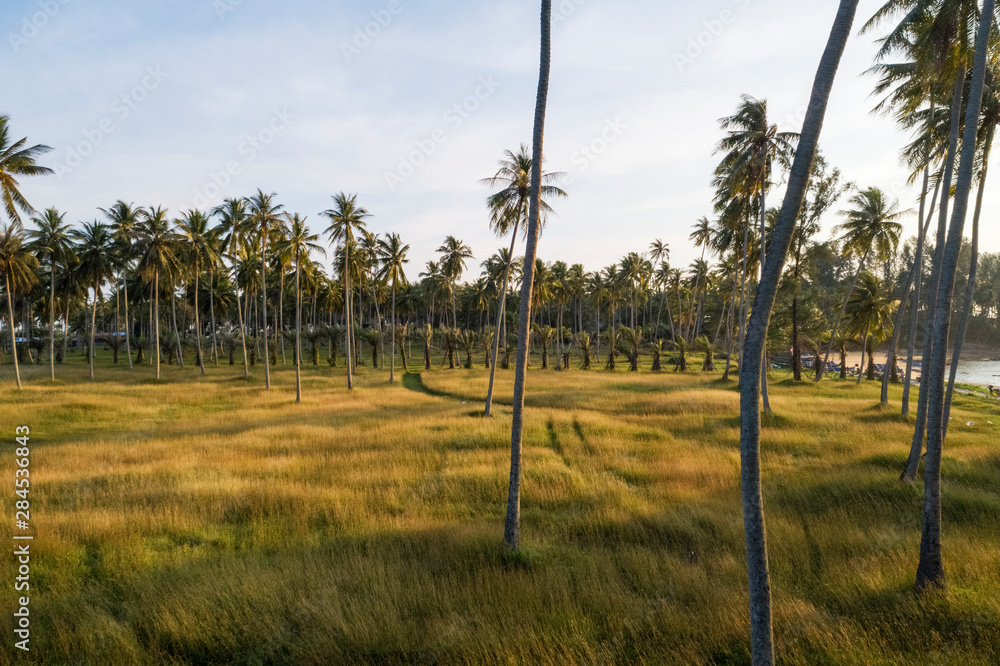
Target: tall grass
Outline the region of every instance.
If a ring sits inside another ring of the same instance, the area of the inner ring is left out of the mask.
[[[0,663],[134,664],[397,663],[748,663],[748,622],[738,468],[738,393],[715,374],[532,371],[528,377],[522,552],[511,556],[500,545],[509,451],[510,371],[498,371],[496,418],[481,418],[486,370],[432,370],[389,387],[387,373],[362,369],[355,393],[347,393],[342,371],[304,365],[304,403],[296,407],[292,367],[275,368],[272,392],[227,365],[201,378],[196,370],[164,366],[164,380],[156,384],[147,365],[133,373],[103,361],[92,384],[77,357],[51,385],[43,368],[25,368],[25,391],[0,393],[0,433],[12,445],[14,425],[32,427],[32,518],[38,533],[33,549],[31,654],[13,656],[11,626],[15,595],[8,584],[0,599],[7,637]],[[997,402],[957,395],[944,466],[945,556],[951,591],[919,598],[911,592],[920,535],[922,488],[898,483],[912,426],[878,405],[878,387],[835,381],[795,384],[779,375],[771,385],[775,417],[764,423],[764,485],[775,602],[776,645],[783,664],[1000,663],[1000,424]],[[13,456],[4,454],[0,468],[3,525],[13,525]],[[0,577],[13,580],[14,560],[0,555]]]

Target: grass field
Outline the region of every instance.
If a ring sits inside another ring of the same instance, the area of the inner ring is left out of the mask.
[[[738,476],[738,392],[717,373],[529,372],[527,404],[522,552],[508,555],[501,544],[509,462],[510,371],[498,371],[498,408],[492,421],[480,417],[488,374],[483,369],[410,373],[389,387],[387,373],[362,370],[354,394],[347,394],[342,369],[304,367],[304,404],[294,405],[294,372],[287,366],[273,370],[274,390],[263,391],[261,366],[246,383],[240,366],[211,369],[206,377],[168,365],[159,384],[146,366],[133,373],[102,358],[97,383],[86,382],[86,367],[76,355],[52,386],[45,367],[26,368],[24,392],[12,391],[11,365],[0,366],[0,409],[2,517],[9,538],[14,520],[14,426],[31,427],[32,524],[31,653],[13,654],[14,557],[0,556],[4,640],[0,663],[91,664],[454,664],[749,663],[746,577]],[[920,531],[922,487],[898,483],[913,427],[898,416],[899,387],[892,387],[893,409],[878,409],[878,387],[837,381],[797,384],[778,372],[770,385],[776,415],[765,420],[763,463],[777,646],[781,664],[998,664],[1000,652],[1000,402],[958,395],[944,461],[944,533],[949,592],[916,597],[912,592]]]

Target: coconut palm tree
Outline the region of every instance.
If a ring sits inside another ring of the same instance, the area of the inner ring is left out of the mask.
[[[822,55],[792,166],[784,199],[771,238],[771,252],[763,270],[748,324],[741,360],[740,407],[741,487],[749,585],[751,640],[751,655],[755,665],[771,666],[774,662],[770,583],[760,479],[760,383],[768,326],[784,264],[800,212],[835,77],[854,22],[858,0],[841,0],[825,51]]]
[[[52,150],[49,146],[39,144],[31,147],[24,147],[28,139],[24,138],[12,143],[9,126],[9,116],[0,114],[0,196],[3,200],[4,211],[12,224],[21,227],[22,223],[19,211],[29,214],[35,213],[34,209],[27,201],[19,190],[18,177],[45,175],[54,173],[51,169],[37,165],[36,160],[39,156]]]
[[[101,297],[101,284],[114,273],[114,239],[112,228],[106,224],[95,221],[82,224],[82,229],[72,231],[72,235],[77,242],[79,263],[77,270],[83,282],[93,288],[94,296],[92,302],[88,356],[90,379],[95,380],[94,364],[97,304]]]
[[[209,217],[204,213],[197,210],[191,210],[186,213],[184,218],[177,221],[178,240],[183,246],[182,256],[189,262],[195,278],[194,293],[194,309],[197,359],[202,376],[205,374],[204,358],[201,344],[202,330],[200,319],[199,296],[200,277],[205,265],[211,265],[218,262],[218,256],[212,242],[212,233],[209,227]]]
[[[24,235],[19,225],[12,223],[0,227],[0,272],[3,276],[6,290],[8,322],[11,340],[11,349],[15,373],[16,386],[18,390],[22,389],[18,363],[13,308],[14,292],[18,289],[28,290],[37,280],[35,270],[39,264],[35,255],[25,243]]]
[[[262,338],[263,344],[265,384],[265,390],[270,390],[270,378],[267,328],[268,324],[267,309],[267,250],[273,232],[280,223],[283,206],[275,202],[276,193],[265,193],[259,188],[254,195],[248,197],[246,201],[252,226],[257,230],[260,241],[261,299],[261,312],[263,324]]]
[[[353,390],[352,371],[353,320],[352,316],[351,255],[355,247],[355,236],[365,229],[365,220],[372,216],[367,210],[357,205],[357,195],[348,195],[342,192],[333,196],[334,207],[322,212],[331,222],[325,232],[333,243],[342,244],[344,248],[344,268],[342,272],[344,283],[345,343],[348,391]]]
[[[851,336],[860,336],[862,343],[862,354],[861,369],[865,368],[865,356],[871,336],[880,342],[892,329],[891,314],[894,303],[882,282],[870,272],[866,271],[859,276],[859,280],[846,309],[848,323],[846,333]],[[862,372],[859,372],[858,384],[861,380]]]
[[[54,208],[49,208],[39,217],[31,220],[37,228],[29,232],[31,243],[30,249],[38,256],[47,256],[50,280],[49,301],[49,356],[51,381],[55,381],[55,323],[56,277],[57,266],[61,263],[65,266],[67,253],[71,242],[69,226],[63,222],[65,215]]]
[[[458,329],[456,301],[455,296],[457,282],[461,277],[467,266],[466,260],[474,258],[471,249],[460,240],[449,235],[437,250],[442,255],[440,263],[443,275],[446,278],[452,304],[452,312],[453,316],[452,327]]]
[[[127,285],[123,291],[125,316],[125,345],[130,371],[133,367],[131,356],[131,320],[129,314],[129,304],[127,284],[128,271],[135,257],[135,235],[142,212],[141,208],[129,203],[120,200],[108,209],[98,209],[104,214],[112,228],[116,244],[116,255],[118,259],[120,275],[119,282]]]
[[[160,276],[173,274],[179,267],[180,262],[177,247],[177,239],[172,225],[168,218],[167,211],[161,207],[144,211],[137,229],[137,241],[139,258],[138,271],[141,278],[151,286],[154,328],[153,332],[155,352],[155,379],[160,380],[161,353],[160,317],[159,310]]]
[[[906,213],[899,210],[898,202],[891,201],[883,191],[876,187],[870,187],[855,194],[850,200],[853,207],[840,213],[848,219],[833,230],[842,233],[840,240],[844,255],[855,255],[860,257],[856,271],[832,330],[832,337],[835,339],[849,300],[869,257],[873,255],[877,261],[883,261],[897,250],[902,227],[896,220]],[[816,381],[820,379],[828,361],[833,345],[827,347],[826,353]]]
[[[230,252],[230,261],[235,272],[239,262],[239,258],[245,240],[250,232],[250,220],[247,214],[245,200],[237,198],[229,198],[213,210],[214,214],[220,217],[219,233],[222,237],[220,251],[223,252],[228,248]],[[249,378],[249,370],[246,340],[246,329],[240,304],[239,294],[237,289],[236,308],[243,355],[244,378]],[[234,280],[234,286],[238,286],[239,280]]]
[[[310,254],[314,251],[325,255],[325,250],[315,242],[319,240],[319,234],[312,234],[305,224],[306,218],[296,214],[285,214],[288,225],[288,231],[286,236],[275,248],[279,253],[287,254],[293,258],[295,270],[296,316],[295,351],[296,383],[296,403],[301,403],[301,366],[302,362],[301,341],[302,331],[301,316],[302,302],[301,277],[302,264],[309,261]]]
[[[520,524],[521,453],[523,433],[524,390],[530,340],[529,335],[532,294],[538,238],[540,232],[543,140],[551,60],[551,0],[541,0],[541,36],[539,78],[534,119],[527,238],[521,289],[521,301],[519,313],[517,363],[515,370],[511,443],[511,465],[504,539],[507,548],[515,551],[519,548]]]
[[[379,279],[391,282],[392,287],[391,340],[390,371],[390,384],[394,383],[395,348],[396,344],[396,295],[399,285],[406,287],[408,283],[403,266],[410,261],[406,256],[410,249],[410,245],[402,243],[399,233],[388,233],[386,237],[379,240],[379,259],[382,265]]]

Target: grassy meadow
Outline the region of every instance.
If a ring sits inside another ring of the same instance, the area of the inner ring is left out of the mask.
[[[157,384],[148,365],[132,373],[102,357],[94,384],[78,354],[51,384],[47,366],[24,368],[25,391],[0,391],[0,429],[6,441],[0,469],[4,526],[13,526],[14,426],[31,427],[32,543],[31,654],[12,650],[14,558],[0,556],[5,643],[0,663],[73,664],[605,664],[610,663],[749,664],[749,627],[739,486],[738,389],[717,374],[531,370],[528,379],[521,553],[507,554],[501,542],[509,466],[510,371],[498,371],[498,407],[492,421],[480,417],[489,373],[481,368],[401,373],[390,387],[387,373],[362,368],[355,392],[347,393],[342,368],[304,366],[304,403],[295,405],[293,368],[273,368],[274,390],[265,393],[260,365],[247,383],[241,366],[184,370],[168,365]],[[764,422],[763,463],[777,651],[783,664],[998,664],[1000,656],[1000,402],[957,395],[944,463],[944,551],[950,589],[918,597],[912,591],[920,534],[922,487],[898,482],[913,427],[898,416],[899,386],[892,387],[892,409],[878,409],[878,386],[835,380],[798,384],[779,371],[770,380],[775,415]],[[3,365],[0,381],[11,384],[11,366]]]

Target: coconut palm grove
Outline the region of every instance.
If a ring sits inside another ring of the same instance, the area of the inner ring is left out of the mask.
[[[870,13],[858,0],[841,0],[813,13],[827,37],[801,118],[781,119],[753,87],[704,112],[717,119],[703,217],[666,220],[628,251],[585,266],[548,238],[578,191],[568,171],[544,151],[560,54],[551,0],[541,0],[533,132],[494,146],[494,167],[459,183],[482,198],[479,218],[444,235],[430,258],[412,248],[421,230],[383,223],[376,197],[349,182],[332,184],[323,209],[295,210],[292,197],[265,185],[184,210],[118,191],[81,220],[38,197],[35,188],[58,177],[46,136],[23,136],[18,115],[0,115],[0,353],[3,519],[12,554],[1,556],[4,664],[999,664],[1000,636],[1000,247],[990,248],[987,175],[1000,113],[1000,30],[995,0],[891,0]],[[823,151],[842,79],[861,75],[872,95],[863,110],[909,140],[889,145],[912,189],[861,180]],[[841,66],[857,35],[877,46],[876,58],[863,73]],[[467,242],[472,224],[490,230],[497,250],[486,256]],[[537,29],[538,2],[519,4]],[[622,220],[606,231],[632,234]]]

